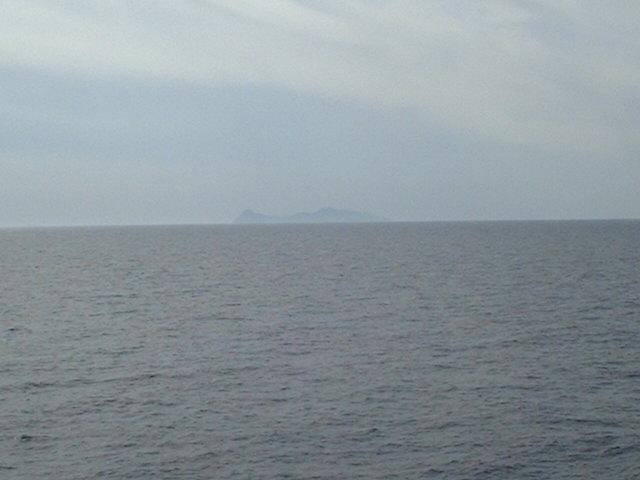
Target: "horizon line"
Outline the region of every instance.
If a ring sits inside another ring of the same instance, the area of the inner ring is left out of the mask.
[[[0,230],[45,229],[80,228],[128,228],[151,227],[195,227],[218,226],[233,226],[237,227],[258,226],[316,225],[359,225],[392,223],[401,224],[436,223],[509,223],[572,222],[595,222],[618,221],[640,221],[640,217],[603,217],[601,218],[567,218],[501,219],[447,219],[415,220],[398,220],[388,219],[380,221],[354,222],[294,222],[236,223],[232,221],[222,222],[196,222],[174,223],[106,223],[84,224],[49,224],[13,225],[0,225]]]

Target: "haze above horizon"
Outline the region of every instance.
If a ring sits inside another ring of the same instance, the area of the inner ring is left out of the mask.
[[[393,0],[389,2],[281,0],[212,0],[166,3],[5,0],[2,5],[0,47],[0,226],[98,225],[228,223],[249,205],[278,217],[334,205],[399,221],[463,220],[640,218],[640,65],[636,53],[640,47],[640,4],[631,2],[588,3],[565,0],[503,0],[432,2]]]

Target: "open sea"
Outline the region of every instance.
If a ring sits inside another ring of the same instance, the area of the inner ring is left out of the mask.
[[[640,479],[640,221],[576,221],[572,222],[525,222],[57,228],[0,230],[0,479],[103,479]]]

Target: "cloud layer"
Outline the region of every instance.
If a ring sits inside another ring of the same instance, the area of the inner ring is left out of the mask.
[[[427,2],[415,0],[302,2],[291,0],[222,0],[173,2],[129,1],[82,2],[6,0],[0,8],[0,63],[8,68],[17,66],[61,73],[163,81],[169,80],[209,85],[274,85],[379,106],[422,108],[447,126],[513,142],[555,143],[576,148],[613,148],[620,144],[637,146],[640,66],[636,52],[640,50],[640,3],[619,1],[588,3],[568,0],[548,1],[457,0],[445,2]]]
[[[0,224],[201,222],[229,220],[246,207],[279,214],[328,206],[370,210],[393,219],[572,218],[640,216],[640,90],[640,3],[620,0],[585,2],[574,0],[367,0],[187,0],[176,2],[105,0],[5,0],[0,3],[0,164],[0,199],[5,207]]]

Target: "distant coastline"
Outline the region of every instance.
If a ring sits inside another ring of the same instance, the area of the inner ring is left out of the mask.
[[[326,207],[313,212],[301,212],[288,216],[276,216],[259,213],[249,209],[245,210],[235,219],[233,223],[238,224],[283,224],[300,223],[304,224],[311,223],[362,223],[385,222],[389,220],[371,214],[366,212],[363,212]]]

